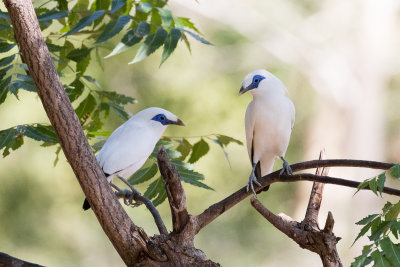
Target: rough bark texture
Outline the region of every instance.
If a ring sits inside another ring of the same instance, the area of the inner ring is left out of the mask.
[[[0,267],[42,267],[44,266],[40,265],[24,261],[17,258],[11,256],[5,253],[0,252]]]
[[[324,184],[314,182],[304,220],[301,223],[297,222],[288,216],[284,214],[275,215],[265,207],[254,196],[251,200],[252,206],[274,226],[293,240],[302,248],[312,251],[319,254],[324,267],[341,267],[342,264],[336,248],[336,244],[341,238],[336,237],[333,232],[334,220],[331,213],[329,211],[324,229],[320,230],[318,223],[318,215],[322,200],[322,195],[324,187]],[[316,175],[327,175],[329,168],[318,168],[316,171]],[[325,157],[325,152],[321,150],[320,160]]]
[[[143,231],[133,223],[117,200],[115,195],[110,188],[92,152],[75,113],[61,83],[40,30],[39,24],[31,1],[21,0],[4,0],[10,16],[14,31],[20,50],[29,69],[29,73],[32,77],[45,110],[55,130],[65,155],[73,170],[101,226],[124,261],[128,265],[133,263],[140,252],[145,249],[147,237]]]

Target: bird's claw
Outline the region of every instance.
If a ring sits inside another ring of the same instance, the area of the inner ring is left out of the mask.
[[[282,158],[283,162],[283,165],[281,171],[280,170],[280,175],[284,174],[291,175],[293,174],[293,172],[290,166],[287,161]]]
[[[256,186],[261,186],[261,183],[259,182],[258,181],[254,175],[254,172],[252,172],[249,178],[249,181],[246,187],[246,191],[248,192],[251,187],[252,192],[256,197],[256,193],[254,188],[254,184],[258,185]]]

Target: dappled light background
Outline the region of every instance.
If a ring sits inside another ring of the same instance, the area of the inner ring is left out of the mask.
[[[198,1],[170,0],[169,7],[176,15],[190,17],[202,33],[215,46],[206,46],[190,38],[192,54],[181,41],[175,53],[159,68],[161,53],[157,52],[142,62],[130,65],[137,48],[106,60],[104,72],[94,60],[90,66],[92,74],[102,86],[136,98],[138,102],[127,107],[132,114],[149,106],[163,107],[175,113],[186,123],[186,127],[171,127],[165,132],[165,136],[185,136],[193,143],[203,136],[215,133],[225,134],[245,142],[244,116],[247,105],[251,98],[250,94],[237,97],[241,82],[248,72],[258,68],[264,68],[272,72],[286,84],[289,96],[296,106],[296,121],[286,159],[293,163],[317,158],[320,150],[325,148],[328,158],[349,158],[396,162],[400,162],[400,115],[398,110],[400,102],[400,41],[400,5],[399,1],[345,0],[313,1],[309,0],[259,1]],[[26,145],[0,161],[0,250],[20,258],[48,266],[122,266],[123,263],[102,231],[93,213],[82,211],[81,207],[84,197],[79,185],[62,153],[57,165],[53,167],[56,147],[43,148],[36,142],[26,139]],[[195,239],[197,248],[202,249],[210,259],[226,266],[317,266],[321,264],[318,255],[302,249],[273,227],[254,210],[246,199],[203,229]],[[230,166],[217,144],[213,144],[210,153],[196,164],[197,170],[205,174],[205,182],[216,190],[208,191],[185,184],[189,213],[196,214],[245,185],[251,169],[245,146],[230,143],[228,150]],[[354,196],[355,189],[326,185],[319,221],[323,228],[328,210],[332,211],[335,221],[334,233],[343,238],[337,246],[344,265],[349,266],[355,256],[360,255],[362,245],[368,240],[362,239],[351,246],[360,229],[354,223],[369,214],[378,212],[389,197],[379,198],[369,192],[361,192]],[[269,191],[257,197],[275,213],[283,212],[299,221],[303,219],[312,183],[291,184],[274,184]],[[34,93],[21,92],[18,100],[10,96],[0,108],[0,127],[4,129],[18,124],[48,121],[38,97]],[[153,221],[145,208],[126,208],[134,222],[145,229],[150,236],[158,232]],[[358,181],[376,175],[377,171],[331,168],[330,176],[351,178]],[[123,122],[112,112],[104,130],[113,130]],[[165,201],[159,208],[169,230],[171,225],[168,205]],[[143,192],[148,184],[137,187]],[[394,182],[389,180],[388,185],[399,186]],[[282,165],[277,160],[276,169]]]

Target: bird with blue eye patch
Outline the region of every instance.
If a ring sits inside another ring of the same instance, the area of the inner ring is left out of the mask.
[[[239,95],[249,92],[253,95],[253,99],[249,104],[246,111],[245,120],[246,139],[248,154],[252,165],[252,169],[246,189],[251,189],[255,195],[254,184],[261,186],[257,179],[272,172],[276,157],[280,157],[283,162],[283,167],[281,173],[293,174],[290,166],[284,158],[289,142],[292,129],[294,125],[295,117],[295,108],[291,100],[285,96],[287,89],[279,79],[269,72],[260,68],[248,74],[244,79],[240,88]],[[268,190],[268,186],[262,190]]]
[[[140,169],[152,152],[155,146],[161,137],[168,125],[174,125],[185,126],[185,124],[172,113],[164,109],[156,107],[152,107],[143,110],[134,115],[127,121],[116,129],[107,140],[97,156],[97,160],[104,173],[107,178],[108,182],[112,183],[113,177],[118,176],[128,179],[132,175],[139,169]],[[89,202],[85,199],[82,209],[86,210],[90,208]]]

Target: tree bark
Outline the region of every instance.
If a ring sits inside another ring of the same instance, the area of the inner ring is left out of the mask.
[[[40,265],[24,261],[17,258],[11,256],[5,253],[0,252],[0,267],[42,267],[44,266]]]
[[[132,222],[120,204],[107,182],[102,171],[97,162],[85,136],[79,121],[65,92],[53,63],[45,42],[42,36],[38,21],[31,1],[25,0],[3,0],[9,13],[18,45],[31,75],[44,108],[57,135],[63,151],[77,178],[100,224],[124,262],[128,265],[132,265],[138,257],[141,251],[145,250],[148,238],[144,232]]]

